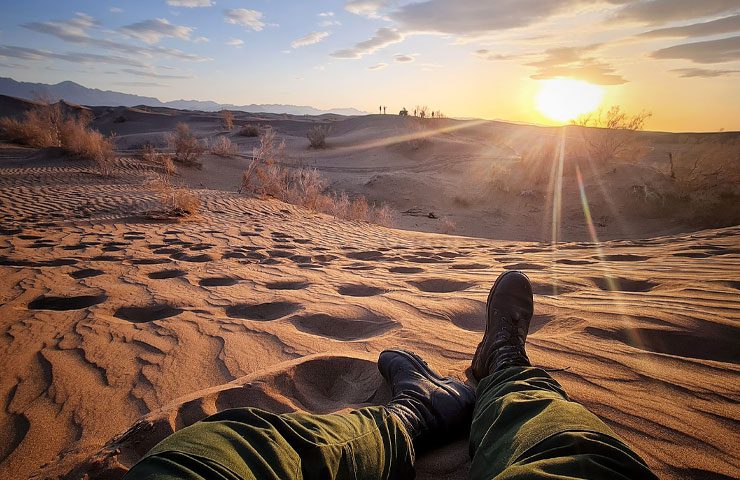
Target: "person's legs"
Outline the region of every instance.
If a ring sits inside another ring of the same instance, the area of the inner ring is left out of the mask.
[[[570,401],[561,386],[543,370],[530,365],[524,347],[533,310],[531,286],[526,276],[519,272],[507,272],[498,279],[489,296],[486,333],[477,350],[472,365],[473,375],[480,381],[477,392],[478,398],[471,427],[470,446],[472,461],[469,478],[474,479],[519,479],[560,478],[586,479],[655,478],[642,460],[623,443],[609,427],[580,404]]]
[[[446,440],[469,424],[475,399],[474,391],[460,381],[439,376],[414,354],[398,350],[381,352],[378,364],[382,376],[391,384],[393,397],[387,406],[369,407],[340,414],[316,415],[301,413],[276,415],[252,407],[226,410],[178,431],[155,446],[127,475],[127,479],[173,480],[178,479],[238,480],[245,479],[379,479],[408,479],[414,476],[413,462],[416,449],[423,448],[438,439]]]
[[[316,415],[301,413],[279,415],[253,408],[242,408],[226,410],[178,431],[155,446],[125,477],[132,479],[229,479],[350,479],[365,478],[382,479],[407,478],[412,471],[413,449],[401,422],[383,407],[369,407],[342,414]]]

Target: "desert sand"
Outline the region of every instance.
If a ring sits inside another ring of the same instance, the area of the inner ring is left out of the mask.
[[[270,199],[251,198],[234,192],[247,159],[205,158],[203,170],[180,169],[180,178],[194,188],[203,205],[197,217],[181,221],[154,220],[146,213],[157,208],[157,196],[145,185],[152,168],[125,155],[145,140],[157,141],[185,115],[198,132],[214,131],[215,114],[112,110],[96,112],[96,127],[118,133],[119,157],[111,177],[98,176],[93,165],[55,152],[2,145],[0,149],[0,329],[0,400],[0,478],[116,478],[165,435],[227,407],[256,406],[279,412],[301,410],[322,413],[387,402],[390,391],[375,367],[377,356],[385,347],[415,350],[443,374],[466,379],[471,357],[485,327],[485,297],[496,276],[510,268],[528,273],[535,288],[535,312],[528,347],[533,364],[547,368],[572,396],[602,418],[665,479],[740,477],[740,391],[739,318],[740,226],[698,230],[672,219],[606,222],[594,244],[584,223],[579,201],[566,192],[561,243],[550,244],[546,207],[533,204],[519,219],[513,215],[522,205],[484,205],[455,217],[462,233],[486,238],[445,235],[412,230],[435,230],[433,219],[400,215],[401,230],[338,219]],[[381,141],[398,134],[395,118],[350,119],[336,124],[333,147],[325,153],[305,149],[305,124],[327,119],[281,119],[264,118],[286,138],[292,161],[316,166],[331,177],[334,186],[355,185],[357,191],[393,192],[399,209],[406,206],[448,215],[457,185],[484,161],[508,155],[476,138],[475,130],[451,132],[430,149],[410,153]],[[418,458],[418,479],[464,479],[469,461],[465,439]],[[501,208],[498,220],[480,212]],[[257,140],[238,139],[245,150]],[[127,122],[114,124],[112,119],[124,114]]]

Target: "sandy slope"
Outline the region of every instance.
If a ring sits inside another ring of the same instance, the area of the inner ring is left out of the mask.
[[[1,148],[0,193],[0,372],[0,478],[45,478],[103,468],[105,479],[135,461],[148,447],[174,430],[226,407],[254,405],[277,411],[331,412],[354,406],[384,403],[389,394],[373,363],[384,347],[415,349],[441,372],[463,378],[484,326],[484,302],[490,284],[504,269],[519,268],[530,274],[536,290],[536,309],[529,349],[534,364],[561,370],[553,374],[576,400],[584,403],[623,436],[663,478],[731,478],[740,475],[738,420],[740,416],[740,354],[738,350],[740,227],[710,230],[688,235],[594,244],[569,242],[554,249],[541,243],[507,242],[416,233],[336,220],[277,202],[248,199],[233,193],[199,189],[205,208],[196,221],[158,224],[141,213],[156,206],[156,198],[141,185],[148,172],[134,161],[120,161],[114,178],[99,178],[88,165],[22,149]],[[419,478],[463,478],[469,461],[464,440],[419,460]]]

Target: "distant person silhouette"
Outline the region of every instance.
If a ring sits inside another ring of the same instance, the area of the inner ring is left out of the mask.
[[[583,406],[569,399],[561,385],[542,369],[531,365],[524,347],[533,314],[533,289],[525,273],[509,270],[498,277],[487,298],[487,327],[472,359],[471,374],[478,381],[477,390],[459,380],[438,375],[416,354],[398,349],[382,351],[377,362],[381,374],[391,385],[392,398],[388,404],[323,415],[304,413],[273,414],[253,407],[225,410],[178,431],[152,448],[124,477],[131,480],[218,479],[413,479],[416,454],[456,439],[468,430],[471,461],[468,477],[475,480],[570,479],[657,479],[644,462],[603,422]],[[568,342],[568,338],[556,337],[553,342]],[[334,398],[342,398],[342,391],[335,391]]]
[[[386,106],[383,106],[383,113],[385,116],[386,112]]]
[[[379,106],[379,114],[382,114],[382,106]]]

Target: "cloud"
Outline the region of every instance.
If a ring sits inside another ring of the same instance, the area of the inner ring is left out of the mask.
[[[187,8],[208,7],[213,6],[214,2],[211,0],[167,0],[167,4],[170,6]]]
[[[120,71],[133,75],[151,78],[166,79],[191,79],[195,77],[192,75],[185,75],[163,74],[158,73],[153,71],[145,70],[140,70],[129,68],[125,68]]]
[[[22,24],[23,28],[40,33],[49,34],[66,41],[80,43],[90,38],[87,32],[88,29],[100,23],[92,17],[82,13],[77,13],[72,19],[64,20],[41,22],[33,22]]]
[[[728,62],[733,61],[740,60],[740,36],[735,36],[722,39],[682,44],[677,45],[652,52],[651,57],[659,59],[679,59],[690,60],[696,63],[708,64]]]
[[[368,66],[368,70],[379,70],[384,69],[389,65],[386,63],[379,63],[369,67]]]
[[[580,0],[502,0],[492,1],[470,0],[429,0],[421,2],[406,4],[388,15],[400,24],[402,30],[468,35],[528,26],[565,11],[572,11],[573,7],[586,3]]]
[[[231,39],[225,42],[227,45],[234,46],[238,48],[240,48],[244,45],[244,41],[240,39],[234,38]]]
[[[634,2],[622,0],[611,3],[625,3],[625,5],[617,11],[613,18],[617,20],[634,21],[653,24],[659,24],[671,21],[676,21],[700,18],[736,12],[739,6],[738,0],[650,0]]]
[[[194,29],[190,27],[175,25],[171,24],[165,19],[149,19],[132,24],[119,28],[120,32],[149,44],[157,43],[163,38],[170,37],[188,40]]]
[[[210,42],[210,39],[204,36],[199,36],[193,39],[194,44],[195,43],[205,43]]]
[[[415,57],[412,55],[411,55],[398,54],[394,55],[394,62],[405,63],[415,62]]]
[[[376,17],[379,10],[389,4],[391,0],[348,0],[345,4],[345,9],[351,13],[371,17]]]
[[[405,35],[392,28],[383,27],[377,30],[375,35],[371,38],[365,41],[357,43],[353,48],[338,50],[331,53],[330,55],[335,58],[346,59],[358,59],[365,55],[371,54],[389,45],[403,41]]]
[[[328,12],[321,12],[317,14],[320,17],[334,17],[334,12],[330,11],[326,11]]]
[[[537,72],[529,77],[538,80],[565,77],[574,78],[601,85],[617,85],[627,83],[627,80],[620,75],[608,64],[592,56],[587,56],[599,48],[599,44],[582,47],[558,47],[545,50],[543,59],[525,64],[537,68]]]
[[[66,42],[98,47],[105,49],[117,51],[133,55],[152,57],[162,55],[189,61],[203,61],[209,59],[198,55],[184,52],[180,50],[157,46],[144,47],[136,45],[92,37],[86,30],[99,25],[98,21],[84,14],[77,14],[73,19],[44,22],[34,22],[20,25],[23,27],[36,32],[51,35]]]
[[[170,85],[153,82],[145,82],[131,81],[129,82],[114,82],[114,84],[124,86],[147,87],[169,87]]]
[[[491,61],[500,60],[509,60],[519,58],[515,55],[496,54],[491,51],[487,49],[477,49],[473,54],[478,57],[482,59]]]
[[[307,35],[303,37],[297,39],[291,42],[291,47],[294,49],[318,43],[326,38],[331,34],[328,32],[312,32]]]
[[[664,28],[648,31],[637,36],[641,37],[651,38],[664,37],[698,37],[715,35],[740,31],[740,14],[728,17],[722,18],[710,21],[675,27]]]
[[[102,55],[76,52],[58,53],[30,48],[7,45],[0,45],[0,58],[15,58],[25,60],[36,61],[51,60],[56,59],[81,64],[98,63],[139,67],[147,66],[138,60],[112,55]]]
[[[707,78],[712,78],[724,76],[728,76],[733,74],[740,73],[740,70],[715,70],[699,68],[681,68],[677,69],[673,69],[670,71],[678,73],[680,77],[690,78],[694,77]]]
[[[255,31],[260,31],[264,28],[265,24],[262,20],[263,14],[259,11],[241,8],[237,9],[229,9],[224,11],[225,19],[226,23],[241,25],[246,27]]]
[[[109,11],[112,13],[122,13],[124,10],[122,8],[116,7],[110,7]]]

